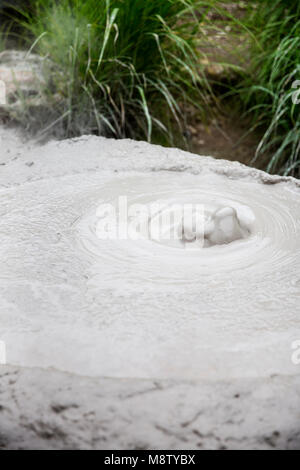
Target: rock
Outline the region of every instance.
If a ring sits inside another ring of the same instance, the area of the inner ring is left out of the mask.
[[[25,106],[40,106],[43,102],[42,93],[42,89],[46,84],[46,79],[43,71],[45,68],[45,60],[36,54],[28,53],[24,51],[11,50],[7,50],[0,53],[0,81],[2,91],[5,87],[6,94],[5,99],[0,101],[0,107],[10,110],[16,110]],[[3,90],[2,95],[3,98]]]

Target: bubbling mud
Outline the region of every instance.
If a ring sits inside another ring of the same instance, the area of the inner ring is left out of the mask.
[[[267,271],[277,270],[286,265],[293,267],[295,250],[299,249],[299,241],[298,194],[295,200],[288,188],[259,184],[255,181],[231,180],[215,174],[201,176],[168,174],[157,174],[134,177],[119,178],[101,190],[102,197],[98,204],[111,204],[116,210],[111,232],[115,235],[104,239],[97,237],[97,205],[93,205],[88,214],[82,217],[77,225],[81,247],[93,258],[94,271],[93,280],[100,286],[109,279],[126,283],[124,272],[130,281],[153,283],[197,283],[202,276],[216,277],[223,272],[228,272],[232,275],[241,270],[246,274],[248,270]],[[121,217],[118,202],[120,195],[127,197],[129,210],[127,219],[132,223],[134,236],[119,237],[120,224],[124,224],[124,216]],[[144,211],[135,210],[130,214],[130,208],[137,205],[149,208],[154,203],[161,209],[153,212],[150,208],[146,213],[147,225],[153,227],[149,237],[140,236],[139,229],[145,217]],[[173,207],[180,208],[184,206],[192,206],[192,217],[186,224],[180,213],[178,217],[171,217],[176,211]],[[103,266],[108,266],[110,273],[103,281]],[[169,236],[170,229],[176,236]]]
[[[202,206],[202,210],[194,211],[187,215],[182,217],[178,227],[176,228],[179,238],[186,248],[188,243],[196,243],[196,247],[208,247],[216,245],[228,244],[236,240],[242,239],[249,235],[251,224],[239,217],[237,210],[232,207],[226,206],[228,207],[218,207],[211,211],[209,211]]]

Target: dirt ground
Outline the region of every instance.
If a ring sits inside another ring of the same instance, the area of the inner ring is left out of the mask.
[[[261,162],[252,162],[257,147],[262,136],[257,132],[250,132],[250,122],[241,116],[241,112],[234,111],[230,104],[222,105],[222,88],[224,93],[238,81],[237,69],[245,70],[249,61],[248,53],[249,47],[247,33],[237,24],[230,22],[226,14],[231,15],[238,21],[245,15],[247,7],[246,2],[226,2],[220,4],[226,13],[221,14],[217,11],[211,11],[208,16],[209,22],[203,23],[202,36],[199,40],[200,61],[205,67],[205,73],[213,88],[217,87],[218,100],[221,104],[220,109],[216,112],[214,117],[209,123],[205,124],[195,116],[191,115],[189,119],[190,124],[188,130],[189,150],[195,153],[230,160],[236,160],[242,163],[260,168],[262,166]]]
[[[258,165],[251,162],[255,155],[255,152],[260,139],[258,135],[253,133],[247,134],[249,127],[248,123],[237,116],[224,115],[220,115],[206,125],[200,122],[195,122],[189,127],[190,137],[190,151],[203,155],[209,155],[215,157],[234,161],[236,160],[248,165],[257,167]]]

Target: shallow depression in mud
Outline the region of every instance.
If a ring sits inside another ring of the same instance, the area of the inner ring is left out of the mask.
[[[122,377],[209,379],[297,373],[298,369],[292,362],[292,342],[300,338],[300,250],[299,191],[295,185],[287,183],[267,185],[254,178],[232,178],[209,171],[193,174],[167,171],[153,172],[93,172],[27,183],[2,192],[0,228],[4,241],[0,248],[3,265],[0,277],[2,291],[0,306],[3,311],[1,337],[8,346],[9,362],[28,366],[51,367],[84,375]],[[190,209],[190,219],[180,212],[183,206]],[[167,236],[171,227],[173,236]]]
[[[234,275],[237,271],[243,276],[249,269],[260,273],[276,271],[287,265],[293,270],[296,252],[299,248],[299,223],[297,201],[294,202],[288,190],[283,190],[280,185],[272,186],[230,179],[211,174],[206,176],[180,175],[169,174],[119,178],[102,188],[101,197],[80,220],[77,225],[79,243],[81,247],[91,258],[93,266],[93,282],[100,287],[105,283],[148,283],[171,284],[207,282],[218,275]],[[233,239],[223,239],[218,243],[207,243],[205,232],[215,214],[230,210],[235,212],[239,233],[233,232]],[[192,238],[186,242],[182,234],[182,207],[191,208],[193,217],[197,207],[200,212],[200,236]],[[103,273],[104,265],[108,269],[104,280]],[[110,206],[114,210],[113,215],[109,210]],[[103,229],[99,236],[99,227]]]

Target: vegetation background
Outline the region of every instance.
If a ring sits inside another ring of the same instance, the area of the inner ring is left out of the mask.
[[[298,99],[300,72],[300,2],[295,0],[266,0],[245,2],[186,0],[34,0],[30,2],[17,0],[10,2],[0,2],[1,22],[1,34],[0,49],[16,48],[36,53],[45,58],[47,80],[42,92],[45,105],[34,112],[26,103],[13,117],[31,132],[63,138],[90,133],[118,138],[131,137],[165,145],[176,145],[202,154],[209,153],[217,157],[240,160],[271,172],[300,177],[300,117]]]

